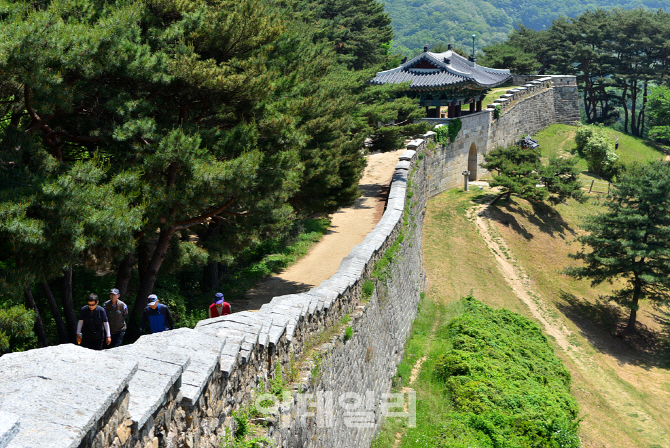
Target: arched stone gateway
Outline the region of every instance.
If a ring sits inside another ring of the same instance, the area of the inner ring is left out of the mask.
[[[469,181],[473,181],[477,180],[477,172],[478,168],[477,159],[477,149],[475,143],[472,143],[470,147],[468,159],[468,166],[467,170],[470,172]]]

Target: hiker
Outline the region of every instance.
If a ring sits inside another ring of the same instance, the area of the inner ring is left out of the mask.
[[[87,348],[94,350],[102,350],[103,346],[103,338],[108,346],[111,342],[110,329],[108,319],[104,309],[98,305],[98,296],[92,293],[87,298],[87,305],[81,308],[77,328],[77,336],[76,334],[77,343]]]
[[[127,328],[125,318],[128,314],[128,307],[123,301],[119,300],[120,294],[119,290],[116,288],[112,288],[109,293],[110,300],[106,301],[103,306],[108,318],[111,332],[111,343],[108,348],[120,347]]]
[[[167,306],[159,303],[157,295],[153,294],[148,296],[148,303],[144,310],[141,321],[140,328],[140,332],[143,333],[148,323],[150,333],[156,333],[174,329],[174,322]]]
[[[209,306],[208,312],[209,318],[212,318],[226,315],[231,314],[231,309],[229,303],[224,301],[224,295],[220,292],[215,294],[216,299],[214,303]]]

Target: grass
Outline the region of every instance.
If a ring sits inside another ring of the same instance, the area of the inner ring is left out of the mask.
[[[661,160],[666,156],[661,146],[649,140],[628,135],[609,128],[602,128],[612,142],[619,138],[619,148],[617,152],[623,164],[630,164],[636,161],[642,163],[657,160]],[[533,136],[540,144],[544,162],[550,157],[568,154],[576,154],[576,146],[574,140],[576,127],[562,124],[553,124],[544,129]],[[589,182],[593,179],[600,180],[599,176],[588,172],[586,160],[581,157],[577,166],[582,174],[582,179]]]
[[[497,99],[498,99],[509,90],[513,88],[513,86],[508,86],[504,87],[501,87],[493,89],[488,93],[482,101],[482,109],[485,109],[488,105],[493,103]]]

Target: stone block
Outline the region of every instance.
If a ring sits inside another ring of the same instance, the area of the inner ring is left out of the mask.
[[[18,416],[14,414],[5,412],[0,412],[0,448],[5,448],[18,433],[20,428],[20,420]]]
[[[19,431],[7,446],[13,447],[78,447],[86,434],[95,426],[128,386],[130,380],[137,370],[137,361],[117,356],[105,351],[99,352],[70,344],[56,346],[3,355],[0,359],[0,370],[3,374],[0,380],[0,412],[18,415],[21,422]]]

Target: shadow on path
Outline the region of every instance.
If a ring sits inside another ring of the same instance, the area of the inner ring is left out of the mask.
[[[562,301],[557,303],[557,308],[576,325],[582,334],[593,346],[597,350],[613,357],[621,364],[632,364],[648,370],[653,367],[669,369],[670,365],[668,361],[670,353],[667,330],[670,326],[670,317],[667,312],[655,307],[650,314],[666,329],[665,334],[650,328],[638,321],[636,325],[636,333],[632,335],[622,335],[627,322],[629,313],[603,298],[599,299],[594,304],[564,291],[559,291]]]
[[[303,283],[286,280],[277,276],[273,276],[259,282],[252,290],[248,292],[244,299],[235,300],[231,302],[233,312],[246,311],[254,311],[259,309],[263,304],[268,303],[273,297],[300,293],[308,291],[316,285],[311,285]]]

